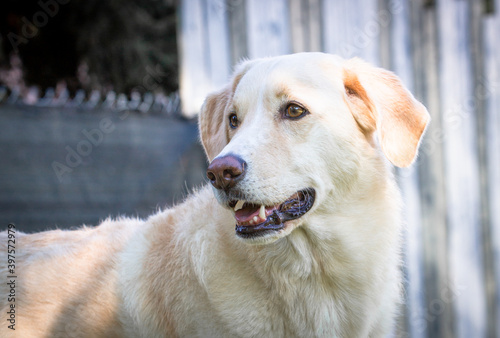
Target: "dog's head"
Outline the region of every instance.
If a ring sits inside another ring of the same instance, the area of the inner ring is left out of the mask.
[[[351,190],[360,180],[377,176],[376,172],[384,169],[380,148],[388,160],[398,167],[408,167],[415,158],[420,140],[429,119],[427,111],[404,87],[396,76],[390,72],[370,65],[358,59],[345,60],[332,55],[320,53],[303,53],[248,61],[238,66],[230,83],[220,91],[208,96],[203,106],[199,119],[201,139],[210,164],[206,174],[214,187],[219,203],[234,210],[237,235],[241,238],[261,243],[270,242],[289,234],[297,227],[306,224],[307,216],[326,203],[332,203],[332,196],[341,196]]]

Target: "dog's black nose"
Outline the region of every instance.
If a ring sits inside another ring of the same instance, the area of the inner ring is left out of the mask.
[[[214,159],[209,166],[207,170],[207,177],[210,181],[213,186],[218,189],[227,190],[235,186],[236,183],[241,180],[244,176],[247,165],[245,161],[238,157],[234,155],[227,155],[222,157]]]

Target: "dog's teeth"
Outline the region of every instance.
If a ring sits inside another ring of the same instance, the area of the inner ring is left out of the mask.
[[[238,210],[242,209],[243,205],[244,205],[244,201],[242,200],[238,200],[234,208],[234,211],[238,211]]]
[[[265,207],[266,206],[262,205],[261,204],[259,212],[259,216],[261,219],[265,219],[266,217],[265,211]]]
[[[257,223],[259,219],[258,216],[254,216],[253,221],[255,223]]]

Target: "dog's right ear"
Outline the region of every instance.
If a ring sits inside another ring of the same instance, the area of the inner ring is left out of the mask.
[[[224,121],[225,112],[232,95],[232,91],[230,86],[227,86],[219,91],[208,95],[201,109],[198,121],[201,141],[209,162],[211,162],[222,150],[228,142],[226,127]]]
[[[231,103],[233,95],[241,79],[256,61],[244,61],[237,65],[231,82],[222,89],[213,93],[208,95],[202,107],[198,118],[201,141],[208,159],[210,162],[219,154],[229,141],[227,131],[228,126],[225,118],[229,115],[228,110],[231,109]]]

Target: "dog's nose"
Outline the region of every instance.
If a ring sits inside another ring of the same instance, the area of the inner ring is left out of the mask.
[[[234,155],[227,155],[222,157],[214,159],[209,166],[207,170],[207,177],[215,188],[220,189],[227,190],[235,186],[236,183],[241,180],[244,176],[247,165],[245,161],[238,157]]]

